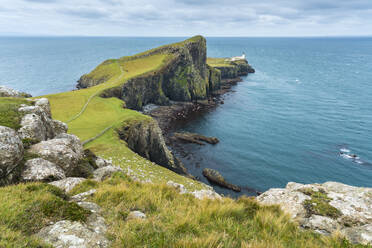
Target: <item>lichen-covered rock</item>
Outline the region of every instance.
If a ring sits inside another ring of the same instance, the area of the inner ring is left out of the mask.
[[[16,168],[23,158],[24,150],[23,144],[17,133],[12,129],[4,126],[0,126],[0,181]]]
[[[95,194],[97,190],[95,189],[91,189],[93,190],[90,190],[86,192],[81,193],[73,196],[71,198],[72,201],[81,202],[86,200],[86,198]]]
[[[210,189],[208,190],[200,190],[192,192],[190,193],[196,198],[201,199],[199,200],[208,199],[214,200],[217,199],[221,199],[222,197],[214,191]]]
[[[167,184],[169,186],[177,189],[178,191],[179,189],[179,193],[182,194],[188,193],[187,189],[184,186],[184,185],[177,183],[176,183],[172,181],[168,181]]]
[[[285,189],[271,189],[257,197],[258,201],[265,204],[279,204],[284,211],[288,213],[304,227],[309,228],[321,233],[329,234],[336,230],[340,230],[345,236],[353,242],[358,242],[366,244],[371,242],[372,232],[372,188],[368,188],[356,187],[334,182],[328,182],[323,184],[310,184],[306,185],[295,183],[288,183]]]
[[[65,178],[65,174],[63,170],[59,167],[53,163],[41,158],[36,158],[27,161],[24,166],[24,168],[21,174],[21,180],[24,181],[53,181],[60,180]]]
[[[81,165],[82,160],[84,156],[83,148],[79,140],[76,136],[68,134],[61,134],[54,139],[43,141],[39,143],[34,145],[30,148],[29,152],[37,155],[49,161],[54,163],[60,167],[65,171],[66,176],[73,176],[74,171]]]
[[[152,119],[147,119],[140,121],[135,121],[131,122],[126,125],[120,130],[118,130],[120,137],[128,143],[128,147],[143,157],[147,158],[151,161],[176,172],[185,174],[187,173],[181,162],[178,161],[167,147],[161,130],[158,125],[156,121]]]
[[[112,166],[112,162],[108,160],[106,160],[100,157],[97,157],[95,160],[95,162],[98,168],[100,168],[108,166]]]
[[[35,100],[35,106],[29,106],[23,105],[17,110],[24,115],[21,122],[21,128],[17,131],[22,139],[28,139],[36,141],[44,141],[50,139],[52,139],[56,136],[67,132],[67,126],[66,124],[51,118],[51,113],[49,101],[45,98]]]
[[[240,187],[227,182],[221,174],[217,171],[213,169],[208,168],[204,168],[206,169],[203,169],[203,174],[207,179],[213,183],[217,184],[220,186],[239,192],[241,191]]]
[[[97,229],[97,230],[90,228],[85,224],[77,222],[66,221],[60,221],[50,226],[44,228],[36,235],[48,243],[52,244],[54,247],[63,248],[100,248],[104,248],[109,247],[109,241],[106,239],[105,234],[101,229]],[[106,228],[102,228],[103,230]]]
[[[31,95],[23,92],[20,92],[18,91],[5,86],[0,86],[0,97],[16,97],[23,98],[32,97]]]
[[[74,187],[86,180],[85,178],[77,177],[69,177],[64,179],[52,182],[50,184],[59,188],[63,190],[67,193],[71,191]]]
[[[98,169],[94,171],[93,175],[94,179],[98,181],[102,181],[112,176],[112,174],[116,173],[117,172],[125,172],[120,167],[112,166],[107,166]]]

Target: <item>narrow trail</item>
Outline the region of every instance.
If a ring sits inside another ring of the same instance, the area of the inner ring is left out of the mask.
[[[111,125],[105,128],[105,129],[95,136],[87,140],[86,140],[83,142],[82,143],[83,146],[95,140],[103,135],[114,126],[114,125],[115,124]]]
[[[100,91],[98,91],[96,92],[90,96],[85,104],[82,108],[80,112],[76,115],[67,121],[66,123],[69,123],[75,120],[81,116],[84,112],[92,99],[100,93]],[[114,82],[115,83],[122,78],[123,75],[124,77],[124,71],[120,65],[118,63],[119,68],[121,72],[121,73],[118,77]]]

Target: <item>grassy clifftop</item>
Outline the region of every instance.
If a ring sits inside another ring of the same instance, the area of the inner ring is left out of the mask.
[[[254,199],[244,198],[237,200],[226,198],[219,200],[199,200],[188,194],[179,194],[177,190],[166,185],[170,180],[184,185],[188,191],[204,189],[205,185],[179,175],[140,156],[128,148],[128,144],[120,138],[116,130],[131,122],[152,122],[151,118],[131,109],[123,108],[127,104],[125,94],[117,95],[129,82],[134,88],[136,83],[154,85],[155,79],[164,78],[164,73],[174,80],[172,85],[181,85],[177,96],[187,96],[186,92],[194,96],[207,94],[211,75],[216,81],[221,77],[221,73],[206,64],[202,45],[206,41],[201,37],[195,37],[186,41],[158,48],[130,57],[107,61],[85,76],[94,83],[88,88],[46,96],[51,104],[53,118],[66,122],[69,126],[69,132],[78,136],[82,141],[93,140],[84,145],[99,156],[111,160],[130,174],[143,181],[151,181],[152,185],[135,182],[124,173],[117,173],[112,178],[100,183],[90,180],[85,181],[73,190],[70,195],[96,189],[97,193],[87,199],[102,207],[104,217],[109,228],[107,234],[114,247],[354,247],[338,236],[324,237],[309,231],[300,230],[278,207],[267,207],[259,205]],[[67,201],[69,197],[56,188],[42,183],[28,183],[0,188],[0,247],[50,247],[32,235],[50,222],[64,219],[84,221],[87,213],[78,206]],[[126,220],[127,214],[133,210],[141,210],[149,217],[144,220]],[[10,101],[4,99],[4,109],[10,112],[24,100]],[[166,87],[160,89],[165,97],[172,97],[173,92]],[[20,117],[4,119],[10,125],[16,125]],[[182,64],[185,55],[190,63]],[[195,76],[194,81],[188,80]],[[107,92],[113,92],[112,97]]]

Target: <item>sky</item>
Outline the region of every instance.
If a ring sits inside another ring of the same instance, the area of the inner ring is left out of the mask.
[[[372,0],[225,0],[65,0],[0,0],[0,35],[65,36],[189,36],[199,34],[207,36],[312,36],[357,36],[372,35]]]

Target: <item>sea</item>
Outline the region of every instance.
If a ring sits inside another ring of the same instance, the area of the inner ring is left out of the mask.
[[[309,183],[322,183],[328,181],[335,181],[357,186],[372,187],[372,37],[292,38],[227,38],[209,37],[207,41],[208,57],[223,57],[240,56],[244,51],[250,64],[256,69],[256,73],[247,76],[223,97],[224,103],[180,126],[177,131],[187,131],[220,138],[220,144],[203,146],[187,144],[183,146],[189,153],[181,158],[190,172],[204,182],[209,183],[202,175],[203,168],[217,169],[229,182],[241,186],[243,191],[237,194],[214,185],[216,191],[228,195],[253,194],[257,191],[262,192],[274,187],[285,187],[288,182]],[[35,96],[72,90],[80,76],[89,72],[106,59],[130,55],[165,44],[182,40],[182,37],[150,37],[0,37],[0,84],[30,93]]]

